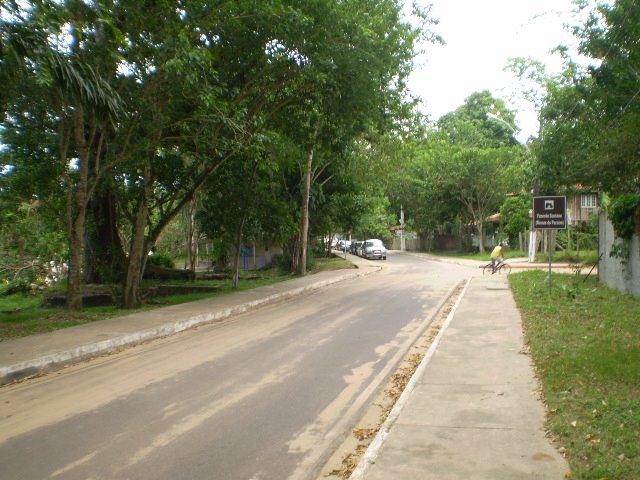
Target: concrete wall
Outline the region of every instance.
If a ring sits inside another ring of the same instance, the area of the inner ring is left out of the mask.
[[[601,212],[599,218],[599,252],[602,256],[599,263],[598,270],[598,274],[600,281],[610,287],[636,296],[640,296],[640,237],[636,234],[632,237],[631,241],[627,242],[629,246],[629,258],[625,260],[615,257],[611,257],[610,253],[614,244],[624,245],[623,241],[615,237],[613,226],[607,217],[606,212]]]

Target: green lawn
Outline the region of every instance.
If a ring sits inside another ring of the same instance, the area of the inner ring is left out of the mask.
[[[542,271],[529,271],[510,275],[511,285],[524,322],[525,336],[538,371],[549,411],[548,426],[566,452],[575,479],[620,480],[640,479],[640,299],[618,293],[599,284],[591,278],[584,284],[582,276],[553,274],[553,290],[549,293],[546,273]]]
[[[447,251],[438,251],[428,252],[429,254],[437,256],[458,258],[465,259],[483,261],[488,261],[491,253],[490,249],[484,253],[480,253],[476,252],[472,253],[455,252]],[[527,252],[505,249],[505,259],[527,257]]]
[[[561,262],[581,264],[589,267],[598,262],[598,252],[594,250],[579,251],[581,252],[569,251],[559,251],[554,254],[552,262]],[[466,253],[446,251],[440,251],[428,252],[433,255],[467,259],[482,261],[488,261],[491,251],[489,250],[482,254],[477,252],[471,253]],[[528,252],[516,250],[511,250],[507,248],[505,251],[505,256],[506,260],[513,258],[524,258],[528,257]],[[548,253],[538,253],[536,257],[536,262],[541,263],[548,263]]]
[[[116,306],[86,308],[80,312],[70,312],[62,308],[42,308],[43,293],[36,294],[16,294],[0,296],[0,341],[59,329],[105,319],[110,317],[131,313],[131,310],[125,310]],[[194,282],[174,281],[168,282],[146,281],[144,285],[148,287],[162,283],[174,285],[199,285],[220,287],[214,292],[180,294],[169,296],[155,297],[137,310],[145,310],[233,293],[231,280],[198,280]],[[270,270],[252,271],[242,273],[238,290],[247,290],[291,279],[293,275],[275,268]],[[321,271],[350,268],[355,268],[352,263],[342,258],[335,257],[327,259],[321,258],[315,259],[308,274],[313,274]]]

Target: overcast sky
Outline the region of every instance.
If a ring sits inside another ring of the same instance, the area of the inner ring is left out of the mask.
[[[549,54],[552,49],[561,44],[575,47],[578,43],[574,36],[564,28],[564,24],[575,25],[579,22],[572,13],[573,7],[571,0],[419,0],[425,3],[433,3],[432,16],[440,22],[433,28],[446,41],[445,45],[427,45],[427,51],[418,60],[418,64],[409,84],[412,91],[423,98],[423,110],[434,120],[460,106],[471,93],[488,89],[495,97],[504,99],[512,109],[519,110],[517,126],[523,131],[517,136],[522,142],[537,132],[536,114],[531,107],[510,99],[518,93],[517,82],[513,75],[503,71],[510,57],[530,57],[548,64],[551,72],[559,72],[561,64],[558,56]]]

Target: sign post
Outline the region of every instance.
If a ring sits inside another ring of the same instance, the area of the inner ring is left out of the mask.
[[[566,196],[542,196],[533,198],[533,223],[534,229],[548,230],[549,266],[549,293],[551,293],[552,284],[551,267],[552,256],[551,243],[551,230],[567,229]]]

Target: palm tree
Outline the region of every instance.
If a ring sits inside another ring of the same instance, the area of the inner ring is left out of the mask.
[[[62,165],[63,177],[67,192],[66,207],[67,231],[70,251],[67,308],[77,310],[82,308],[82,294],[81,287],[86,214],[89,197],[105,168],[99,169],[95,160],[100,158],[104,135],[108,124],[122,112],[122,99],[94,65],[88,61],[79,46],[78,30],[72,27],[79,21],[80,10],[57,4],[42,4],[26,13],[17,2],[9,2],[14,15],[0,22],[0,82],[9,87],[5,90],[11,93],[11,86],[19,86],[23,82],[38,86],[32,91],[21,91],[22,95],[45,95],[58,124],[59,159]],[[51,44],[51,37],[64,39],[64,46]],[[6,96],[0,102],[4,112],[11,99]],[[68,6],[74,6],[75,2],[70,2]]]

